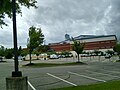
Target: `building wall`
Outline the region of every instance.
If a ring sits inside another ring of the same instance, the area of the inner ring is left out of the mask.
[[[49,47],[57,52],[64,51],[70,51],[71,49],[71,44],[69,43],[65,44],[61,44],[49,45]]]
[[[84,50],[101,50],[112,49],[116,43],[116,37],[114,36],[110,36],[112,37],[103,37],[88,39],[81,40],[79,41],[85,43],[85,47]],[[55,50],[56,52],[65,51],[71,51],[72,50],[72,46],[73,42],[69,42],[71,43],[57,44],[55,44],[49,45],[51,49]]]
[[[87,50],[91,50],[104,49],[108,49],[113,48],[116,43],[116,41],[114,40],[107,40],[105,41],[99,41],[93,42],[89,42],[85,44],[85,48],[83,49]]]

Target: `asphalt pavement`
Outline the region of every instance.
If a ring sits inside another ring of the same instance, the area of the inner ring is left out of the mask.
[[[99,61],[99,59],[95,58],[82,58],[82,61],[88,64],[85,65],[69,66],[47,67],[43,68],[34,68],[22,67],[23,64],[29,63],[29,61],[20,61],[20,71],[22,71],[23,75],[24,76],[28,76],[29,88],[29,90],[47,90],[64,87],[74,86],[83,85],[87,85],[97,83],[106,82],[112,80],[116,80],[120,79],[120,69],[119,71],[120,66],[120,62],[117,62],[113,61],[117,58],[108,59],[104,59],[103,56]],[[0,90],[5,90],[5,78],[11,76],[12,72],[14,69],[14,64],[13,60],[5,60],[8,62],[0,63]],[[31,61],[34,63],[61,63],[76,62],[77,60],[65,58],[65,59],[44,60]]]

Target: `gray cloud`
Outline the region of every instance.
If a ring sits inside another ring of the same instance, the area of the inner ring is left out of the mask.
[[[110,4],[110,0],[109,2],[105,2],[105,0],[101,0],[101,2],[98,0],[64,0],[53,0],[55,1],[47,5],[43,6],[40,5],[38,9],[37,9],[35,13],[36,13],[36,18],[35,22],[37,19],[40,24],[44,24],[47,28],[48,26],[48,31],[51,32],[49,36],[48,34],[47,37],[50,37],[46,39],[52,42],[59,41],[60,39],[64,40],[64,36],[66,32],[67,33],[73,36],[76,36],[82,34],[106,34],[104,30],[106,30],[103,28],[105,28],[103,24],[108,23],[103,19],[107,17],[104,17],[105,11],[105,9],[107,13],[107,10]],[[60,34],[56,34],[56,32],[58,33]],[[46,0],[46,2],[49,1],[47,0]],[[101,31],[102,28],[102,33]],[[39,21],[38,19],[39,17]]]
[[[107,24],[106,30],[108,34],[112,34],[111,33],[115,34],[119,37],[120,37],[119,33],[120,35],[120,0],[111,0],[112,7],[110,12],[109,15],[109,16],[111,20],[111,22]]]
[[[65,39],[64,36],[67,33],[74,37],[75,36],[81,35],[84,34],[104,35],[109,34],[114,34],[118,36],[119,38],[120,26],[120,0],[38,0],[38,4],[37,4],[39,8],[37,9],[32,8],[28,9],[24,7],[22,7],[23,14],[21,18],[19,15],[17,16],[18,34],[18,44],[24,46],[25,48],[27,41],[28,35],[28,31],[29,27],[33,25],[42,28],[42,32],[44,33],[45,37],[46,43],[56,42],[61,41]],[[12,25],[8,19],[6,19],[6,23],[7,22],[11,25],[7,28],[4,29],[8,29],[12,30]],[[7,39],[3,39],[3,41],[7,42],[11,41],[8,37]],[[8,33],[12,31],[10,31],[5,31],[1,33]],[[1,39],[3,35],[4,34],[0,34]]]

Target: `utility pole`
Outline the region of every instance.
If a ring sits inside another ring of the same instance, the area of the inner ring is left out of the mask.
[[[13,17],[13,33],[14,47],[14,66],[15,70],[16,71],[12,72],[12,77],[21,77],[22,76],[22,72],[20,70],[19,72],[18,63],[18,54],[17,41],[17,33],[16,20],[16,0],[12,0],[12,3],[13,7],[12,5]]]

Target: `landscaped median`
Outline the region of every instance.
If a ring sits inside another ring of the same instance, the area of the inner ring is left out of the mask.
[[[55,90],[120,90],[120,80],[118,81],[110,81],[102,83],[89,85],[84,85],[73,87],[68,87],[64,88],[54,89]]]
[[[62,66],[67,66],[80,65],[85,65],[85,63],[79,62],[73,62],[71,63],[34,63],[23,65],[23,67],[27,67],[25,66],[30,67],[42,67],[40,68],[45,67],[49,67]]]

